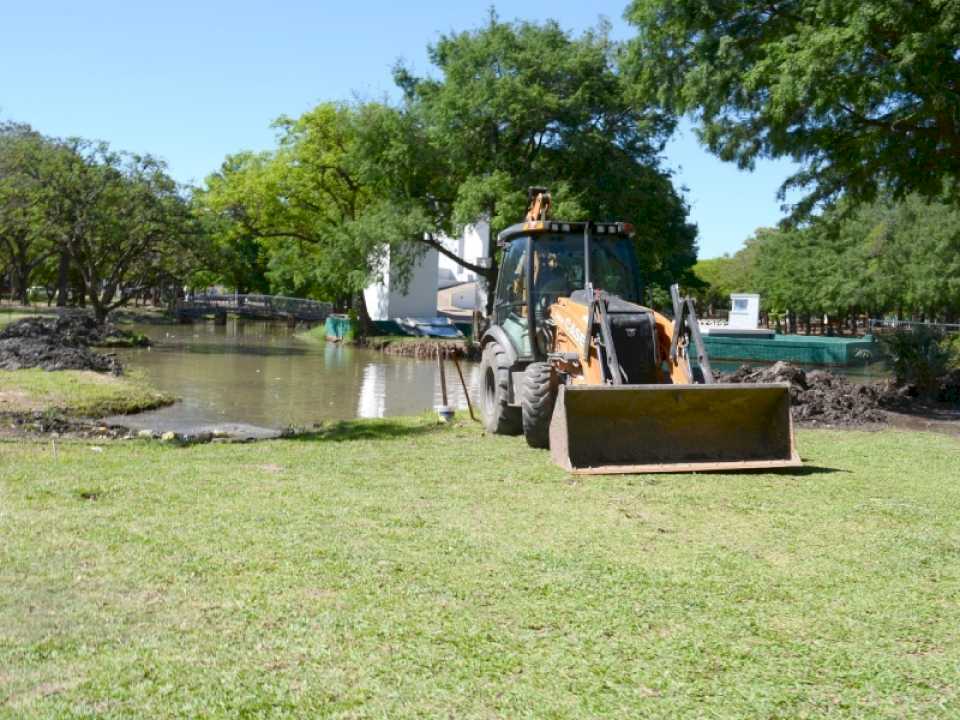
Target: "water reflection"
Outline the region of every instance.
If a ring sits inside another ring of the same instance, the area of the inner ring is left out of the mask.
[[[153,348],[121,351],[122,359],[129,367],[142,369],[152,384],[183,399],[174,406],[139,415],[135,424],[160,430],[220,423],[246,423],[268,427],[309,424],[329,420],[407,415],[423,412],[441,403],[440,382],[436,363],[384,355],[377,352],[331,344],[308,343],[294,337],[293,329],[268,323],[234,320],[225,327],[208,323],[180,326],[137,326],[156,343]],[[466,400],[451,362],[447,364],[447,383],[450,405],[466,410]],[[478,367],[466,362],[462,366],[472,397],[479,382]]]

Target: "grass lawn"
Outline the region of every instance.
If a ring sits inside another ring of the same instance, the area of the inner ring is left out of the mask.
[[[0,413],[19,413],[37,411],[57,411],[71,415],[98,417],[106,415],[131,413],[172,403],[172,398],[149,387],[141,377],[134,374],[120,377],[88,371],[62,371],[50,372],[38,369],[26,369],[13,371],[0,370]]]
[[[424,419],[346,423],[313,437],[255,444],[169,447],[140,440],[104,443],[0,442],[0,718],[438,717],[899,718],[960,717],[960,442],[927,433],[802,431],[798,438],[806,466],[799,472],[570,478],[518,438],[483,437],[473,424],[441,429]]]

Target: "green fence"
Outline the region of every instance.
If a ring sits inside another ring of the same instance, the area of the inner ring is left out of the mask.
[[[870,335],[860,338],[850,338],[819,336],[777,335],[772,338],[726,337],[704,335],[703,340],[710,359],[767,362],[785,361],[802,364],[843,366],[855,364],[862,364],[880,359],[882,351]]]

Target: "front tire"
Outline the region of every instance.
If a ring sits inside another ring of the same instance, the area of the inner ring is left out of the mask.
[[[556,382],[552,367],[549,363],[535,362],[526,367],[521,398],[523,432],[528,445],[535,448],[549,448],[549,429],[556,398]]]
[[[483,350],[481,362],[481,390],[483,423],[486,430],[492,434],[515,435],[521,433],[521,415],[520,408],[509,406],[510,369],[505,352],[497,342],[490,342]]]

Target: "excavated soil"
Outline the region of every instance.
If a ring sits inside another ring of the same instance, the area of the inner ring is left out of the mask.
[[[88,315],[80,313],[66,313],[56,316],[42,316],[26,318],[13,323],[0,330],[0,369],[9,370],[36,368],[47,370],[88,370],[118,374],[122,373],[122,366],[115,356],[93,351],[90,346],[116,343],[125,339],[135,340],[132,335],[109,324],[99,325]]]
[[[842,377],[825,370],[814,370],[809,372],[785,362],[779,362],[769,367],[755,368],[745,364],[732,373],[720,376],[719,381],[729,383],[769,383],[780,382],[789,384],[794,419],[799,423],[810,426],[841,426],[856,427],[883,424],[889,420],[883,407],[890,406],[900,393],[895,387],[885,383],[872,385],[854,384]]]

